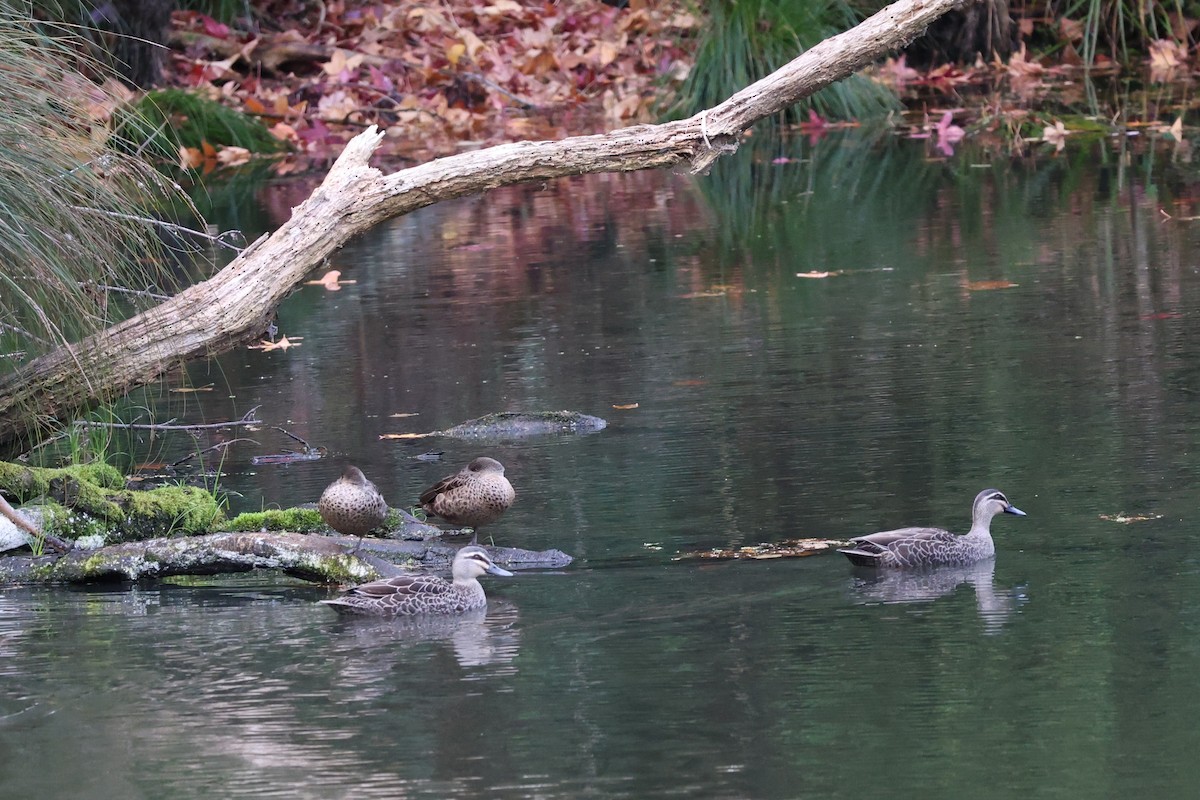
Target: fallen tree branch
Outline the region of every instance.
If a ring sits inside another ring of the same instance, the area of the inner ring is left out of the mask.
[[[43,541],[61,552],[68,552],[73,549],[71,544],[52,534],[44,533],[19,514],[4,498],[0,495],[0,512],[19,528],[39,540]]]
[[[687,161],[697,173],[706,170],[721,154],[735,150],[749,127],[910,42],[938,17],[960,4],[960,0],[899,0],[848,31],[821,42],[779,70],[740,91],[718,105],[688,119],[554,141],[517,142],[450,156],[386,175],[367,165],[384,134],[372,127],[350,141],[321,185],[273,235],[260,237],[215,276],[126,321],[27,363],[0,383],[0,445],[27,434],[48,417],[61,418],[85,406],[154,381],[177,364],[251,343],[267,326],[278,304],[314,269],[347,240],[381,222],[439,202],[511,184],[582,174],[671,167]]]
[[[238,420],[210,423],[185,424],[163,423],[130,423],[77,420],[73,423],[77,427],[140,430],[167,431],[187,431],[209,429],[219,429],[246,426],[256,426],[264,423],[256,417],[256,412],[262,406],[254,406],[243,417]]]

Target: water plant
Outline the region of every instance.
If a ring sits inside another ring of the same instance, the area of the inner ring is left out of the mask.
[[[672,116],[686,116],[712,106],[728,97],[736,91],[769,74],[819,42],[856,24],[861,17],[846,0],[708,0],[705,7],[708,18],[692,69],[668,112]],[[853,76],[831,86],[785,112],[781,121],[789,123],[803,121],[809,109],[826,118],[857,119],[880,116],[899,108],[898,100],[891,90],[862,76]]]

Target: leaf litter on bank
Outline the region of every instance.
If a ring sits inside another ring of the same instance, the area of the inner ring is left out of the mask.
[[[460,149],[523,139],[547,139],[652,121],[654,108],[673,94],[690,72],[705,18],[685,4],[632,0],[622,9],[591,0],[500,0],[486,5],[450,0],[435,5],[374,5],[355,0],[335,0],[320,4],[275,0],[259,8],[266,25],[256,32],[239,31],[192,10],[174,13],[172,80],[261,119],[276,137],[290,144],[294,152],[274,166],[281,175],[326,166],[351,137],[372,123],[387,131],[381,158],[424,160]],[[1076,49],[1083,34],[1083,23],[1065,18],[1051,22],[1019,21],[1020,47],[1006,62],[996,60],[915,70],[902,55],[865,70],[864,76],[897,92],[910,111],[888,121],[901,133],[928,139],[931,158],[948,158],[961,139],[975,139],[996,150],[1022,151],[1034,143],[1046,143],[1040,152],[1055,155],[1076,127],[1053,116],[1062,109],[1087,107],[1079,89],[1084,67]],[[1142,126],[1159,133],[1183,115],[1159,96],[1153,104],[1128,100],[1123,115],[1096,121],[1109,132]],[[1141,66],[1148,79],[1185,81],[1190,74],[1190,53],[1164,39],[1152,44]],[[844,124],[812,115],[799,129],[815,140]],[[1117,75],[1122,67],[1098,52],[1088,67],[1089,76]],[[182,159],[190,167],[207,171],[227,165],[201,150]],[[1026,40],[1056,49],[1053,57],[1035,55],[1026,48]],[[236,164],[244,154],[225,157]],[[1179,142],[1182,129],[1169,132]]]

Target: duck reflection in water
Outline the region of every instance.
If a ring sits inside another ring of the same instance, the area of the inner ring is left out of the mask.
[[[330,656],[342,662],[337,671],[344,685],[358,687],[370,693],[369,687],[378,683],[380,691],[390,691],[395,687],[385,678],[396,670],[407,670],[423,659],[444,660],[448,654],[460,669],[473,671],[462,676],[465,681],[484,675],[508,674],[516,671],[513,666],[520,649],[519,610],[510,603],[502,601],[458,615],[424,615],[390,618],[347,615],[337,617],[336,637]]]
[[[853,569],[853,577],[850,589],[856,602],[863,605],[928,603],[953,594],[961,584],[971,584],[975,590],[977,611],[988,633],[998,633],[1025,597],[1019,588],[996,588],[994,580],[995,558],[964,566],[944,566],[910,570],[880,570],[857,567]]]

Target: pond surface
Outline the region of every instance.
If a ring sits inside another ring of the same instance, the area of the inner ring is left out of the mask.
[[[1200,650],[1200,482],[1200,258],[1187,167],[1103,145],[1041,164],[929,160],[922,144],[847,138],[739,154],[700,180],[662,173],[596,177],[510,189],[425,210],[381,227],[338,253],[331,266],[356,282],[334,293],[306,285],[280,310],[279,331],[303,344],[285,352],[240,351],[189,372],[189,386],[214,385],[209,394],[160,394],[157,418],[220,421],[260,406],[259,417],[331,452],[324,461],[253,467],[250,457],[297,446],[271,427],[160,445],[164,461],[242,434],[223,464],[233,512],[313,501],[346,461],[359,465],[397,506],[479,454],[504,462],[519,500],[484,536],[510,546],[563,549],[578,559],[567,570],[485,579],[492,603],[486,616],[399,624],[345,621],[314,602],[329,592],[267,575],[103,591],[24,589],[0,592],[0,797],[957,798],[1191,796],[1199,782]],[[996,562],[954,572],[877,580],[854,574],[841,556],[722,562],[673,561],[680,552],[931,523],[965,531],[974,494],[994,485],[1029,515],[995,519]],[[444,439],[380,440],[379,434],[437,430],[491,411],[565,409],[604,416],[611,425],[598,435],[479,443]],[[263,227],[274,227],[310,187],[275,186],[259,194]],[[1148,515],[1128,525],[1101,517]]]

